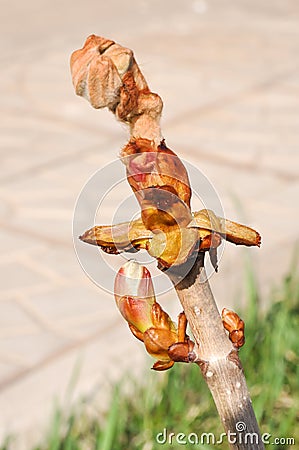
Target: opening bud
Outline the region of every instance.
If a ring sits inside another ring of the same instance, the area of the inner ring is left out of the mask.
[[[115,299],[118,307],[122,315],[129,324],[134,326],[142,333],[152,326],[152,317],[151,315],[152,307],[155,302],[155,295],[152,281],[150,273],[147,268],[134,261],[127,261],[119,270],[115,278],[114,291]]]

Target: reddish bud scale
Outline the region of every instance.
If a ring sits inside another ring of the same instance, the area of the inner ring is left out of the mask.
[[[167,148],[163,140],[157,148],[149,139],[139,139],[131,140],[122,151],[121,158],[127,169],[127,179],[141,207],[143,221],[146,227],[151,230],[158,229],[164,229],[173,226],[186,226],[192,219],[190,208],[191,189],[186,169],[181,161],[174,152]]]
[[[169,316],[155,300],[154,292],[150,274],[146,268],[133,261],[128,261],[124,266],[120,268],[116,276],[115,283],[115,297],[117,305],[122,315],[129,325],[131,331],[135,337],[143,342],[148,353],[157,360],[153,367],[154,370],[165,370],[171,367],[175,361],[189,362],[189,353],[193,347],[191,342],[186,337],[186,330],[187,322],[184,312],[179,315],[179,331]],[[177,342],[180,338],[183,342]]]
[[[177,155],[171,150],[167,148],[163,140],[157,148],[152,142],[147,139],[138,138],[130,141],[121,152],[121,157],[127,169],[127,175],[130,179],[129,181],[131,186],[134,191],[142,190],[151,187],[168,187],[174,190],[177,196],[190,208],[191,189],[188,175],[185,167]],[[137,174],[142,174],[146,175],[142,179],[142,185],[138,184],[140,181]]]
[[[141,265],[134,261],[127,261],[119,270],[115,279],[114,292],[116,296],[126,296],[142,298],[151,298],[153,302],[155,298],[153,285],[150,273],[146,267]]]
[[[233,311],[224,308],[222,312],[222,319],[224,327],[229,333],[229,337],[235,347],[239,348],[243,346],[245,342],[245,337],[244,330],[245,326],[244,322],[238,315],[238,314]]]

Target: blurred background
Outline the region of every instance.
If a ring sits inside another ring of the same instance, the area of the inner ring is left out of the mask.
[[[83,2],[46,0],[21,2],[1,0],[1,35],[0,108],[1,120],[0,227],[1,246],[0,265],[0,440],[10,432],[21,436],[18,449],[27,449],[40,433],[56,402],[63,402],[75,372],[74,398],[96,391],[104,404],[108,385],[127,370],[151,364],[142,347],[129,333],[115,306],[112,295],[94,284],[80,267],[73,247],[72,224],[76,200],[88,179],[99,169],[114,161],[128,138],[128,131],[107,111],[96,111],[84,100],[76,96],[72,86],[69,67],[70,53],[83,46],[87,36],[93,33],[104,36],[132,49],[152,91],[159,93],[164,102],[162,127],[168,146],[205,175],[218,194],[226,217],[256,228],[262,235],[261,249],[245,249],[226,244],[218,273],[210,279],[219,306],[233,307],[244,301],[244,267],[249,264],[255,271],[261,291],[267,294],[289,269],[298,239],[299,157],[299,4],[294,0],[178,0],[159,1],[135,0],[130,2],[93,0]],[[121,256],[106,260],[96,250],[80,243],[86,257],[94,258],[100,278],[107,264],[116,268],[124,262]],[[104,207],[98,220],[108,224],[123,198],[132,194],[126,186],[120,199],[118,191]],[[172,292],[166,292],[161,301],[166,309],[175,314],[180,310]]]

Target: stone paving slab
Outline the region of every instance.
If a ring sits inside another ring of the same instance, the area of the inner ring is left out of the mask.
[[[178,145],[182,146],[183,152],[185,147],[192,146],[190,153],[194,154],[196,150],[194,143],[198,143],[198,159],[202,153],[206,160],[214,157],[214,162],[227,163],[233,167],[271,173],[291,181],[290,178],[298,179],[298,170],[299,158],[297,144],[299,122],[298,113],[298,89],[287,83],[291,78],[288,74],[286,78],[261,91],[253,93],[247,98],[235,99],[232,103],[222,104],[219,108],[204,112],[194,113],[192,118],[185,122],[173,126],[175,135],[174,140],[180,139]],[[181,142],[185,135],[192,135],[194,142]],[[221,147],[217,139],[218,135],[222,136]],[[170,126],[169,134],[173,134],[172,126]]]
[[[144,356],[141,345],[131,336],[116,309],[111,294],[99,289],[86,275],[77,261],[72,242],[72,220],[77,197],[86,182],[98,168],[102,168],[115,159],[129,136],[125,127],[117,123],[109,111],[94,111],[86,101],[74,95],[69,70],[69,58],[72,51],[82,46],[85,39],[91,33],[106,36],[134,49],[136,57],[152,89],[160,94],[164,100],[163,132],[170,147],[205,174],[217,191],[227,217],[256,227],[263,235],[263,248],[249,250],[226,245],[218,275],[212,277],[211,283],[220,308],[245,302],[245,288],[240,281],[244,276],[244,264],[249,257],[258,274],[258,280],[263,292],[267,293],[289,268],[294,244],[298,240],[297,211],[299,192],[298,167],[299,69],[299,7],[297,1],[265,0],[206,0],[182,1],[134,0],[128,4],[115,0],[109,2],[88,0],[84,4],[67,0],[55,5],[49,0],[40,3],[30,0],[23,4],[4,1],[0,19],[0,99],[0,201],[1,276],[0,299],[0,441],[9,431],[20,434],[15,449],[30,450],[31,443],[42,436],[55,400],[64,402],[69,382],[77,363],[82,368],[74,394],[75,399],[97,388],[99,403],[107,401],[108,386],[128,369],[133,372],[150,363]],[[131,209],[121,210],[120,205],[131,193],[127,185],[119,184],[110,192],[97,214],[88,211],[89,202],[79,218],[82,228],[92,226],[94,220],[108,223],[118,215],[132,214]],[[97,249],[78,243],[81,256],[88,261],[95,277],[106,281],[111,291],[113,284],[112,274],[123,262],[123,257],[100,256]],[[171,292],[165,292],[160,299],[167,310],[175,316],[180,309]],[[110,174],[102,170],[102,184],[109,183]],[[158,276],[153,262],[149,261],[151,271]]]

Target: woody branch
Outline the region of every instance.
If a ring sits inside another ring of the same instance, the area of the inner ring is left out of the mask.
[[[245,423],[246,433],[253,433],[256,438],[249,444],[240,439],[228,445],[233,449],[264,449],[237,350],[228,338],[223,326],[222,321],[205,273],[204,264],[204,252],[192,252],[185,263],[168,267],[167,274],[173,283],[189,323],[195,342],[194,355],[214,399],[220,418],[227,433],[239,433],[238,424]],[[86,98],[94,108],[108,107],[115,115],[117,119],[127,124],[130,128],[131,140],[148,139],[154,152],[161,143],[160,117],[163,105],[160,96],[151,92],[134,58],[132,51],[121,46],[110,40],[92,35],[87,40],[83,48],[74,52],[71,58],[71,67],[76,93]],[[186,265],[188,265],[187,276],[183,276],[186,272]]]

